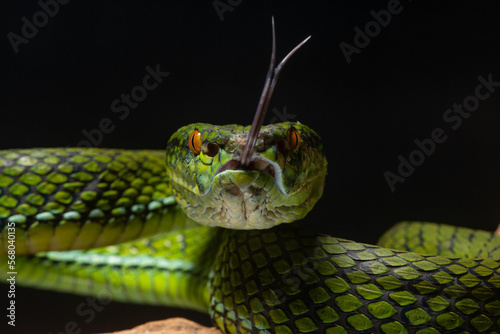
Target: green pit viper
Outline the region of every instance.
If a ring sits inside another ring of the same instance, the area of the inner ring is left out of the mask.
[[[431,223],[401,222],[382,237],[378,247],[311,232],[292,222],[304,217],[322,195],[326,171],[326,163],[320,138],[312,129],[302,124],[289,122],[260,127],[280,70],[295,48],[276,68],[274,64],[275,45],[273,24],[273,55],[265,87],[252,127],[235,125],[219,126],[197,123],[182,127],[169,139],[166,151],[101,149],[24,149],[0,151],[0,251],[5,257],[15,255],[16,284],[98,297],[111,293],[113,300],[159,305],[179,306],[209,313],[215,325],[226,333],[480,333],[500,333],[500,238],[491,233]],[[4,283],[9,270],[7,257],[0,263],[0,274]]]

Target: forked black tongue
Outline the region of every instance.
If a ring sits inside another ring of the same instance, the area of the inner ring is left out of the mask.
[[[311,36],[308,37],[299,44],[275,67],[276,57],[276,42],[274,20],[274,16],[272,19],[272,51],[270,65],[266,78],[264,87],[254,118],[249,134],[244,151],[241,157],[241,166],[249,166],[259,132],[263,123],[269,104],[272,94],[280,73],[283,67],[290,57],[304,44],[309,40]]]

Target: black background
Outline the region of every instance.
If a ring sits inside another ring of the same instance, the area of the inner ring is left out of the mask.
[[[182,125],[199,121],[216,124],[251,123],[267,71],[271,46],[271,15],[276,19],[278,59],[309,35],[313,37],[289,62],[282,74],[271,102],[267,122],[273,117],[273,107],[296,115],[295,119],[312,127],[322,136],[329,165],[324,196],[303,223],[316,231],[373,244],[384,230],[400,220],[425,220],[493,230],[500,221],[499,131],[500,119],[500,86],[458,129],[453,130],[442,119],[445,111],[474,93],[479,75],[500,82],[500,24],[497,1],[401,1],[402,9],[348,64],[339,46],[342,41],[354,45],[355,27],[364,30],[365,24],[374,20],[369,11],[387,9],[388,1],[340,1],[328,5],[323,1],[233,1],[232,11],[225,11],[221,20],[211,1],[159,1],[72,1],[60,7],[58,13],[15,53],[7,35],[10,31],[20,35],[24,16],[30,20],[41,9],[35,1],[5,1],[2,5],[2,52],[0,104],[0,148],[77,146],[85,138],[81,131],[97,128],[102,118],[111,118],[116,129],[104,136],[100,147],[163,149],[170,135]],[[61,333],[67,321],[75,321],[84,332],[109,331],[128,328],[146,321],[181,315],[209,324],[209,317],[168,308],[135,306],[116,303],[109,304],[89,324],[74,312],[83,297],[18,288],[16,332]],[[413,140],[429,138],[434,128],[442,128],[449,137],[392,193],[383,176],[385,171],[397,172],[399,154],[406,157],[416,148]],[[157,65],[170,75],[122,120],[109,108],[113,101],[142,83],[147,67]],[[2,292],[2,309],[8,305]],[[2,328],[8,321],[2,316]]]

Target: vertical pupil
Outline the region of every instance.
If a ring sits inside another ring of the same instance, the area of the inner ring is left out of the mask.
[[[195,144],[196,131],[195,133],[194,131],[191,137],[191,146],[195,149],[196,149]]]

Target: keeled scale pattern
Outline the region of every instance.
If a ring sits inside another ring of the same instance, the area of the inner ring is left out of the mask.
[[[474,258],[498,257],[500,252],[500,238],[489,231],[475,230],[468,228],[428,222],[413,222],[405,221],[397,224],[384,233],[377,244],[385,248],[400,249],[420,253],[427,253],[448,256],[452,256]]]
[[[144,238],[131,242],[94,249],[51,252],[20,256],[16,258],[17,275],[15,284],[42,289],[91,296],[101,299],[146,304],[175,306],[193,309],[203,312],[208,311],[208,288],[207,269],[211,264],[220,243],[214,237],[216,230],[199,225],[194,228],[186,228],[179,232],[165,233],[148,238]],[[1,261],[0,266],[0,280],[5,281],[8,277],[7,261]]]
[[[168,208],[176,204],[165,174],[164,151],[135,151],[104,149],[33,149],[0,151],[0,229],[2,236],[0,243],[0,255],[5,252],[7,245],[7,222],[16,222],[16,254],[31,253],[50,250],[61,250],[96,247],[130,240],[141,236],[152,235],[161,230],[170,228],[168,222],[174,220],[168,216]]]
[[[210,313],[216,324],[228,333],[364,333],[500,333],[500,261],[491,259],[476,260],[464,258],[452,258],[397,251],[316,234],[303,230],[281,226],[267,231],[226,231],[225,242],[220,249],[211,275],[212,293]]]

